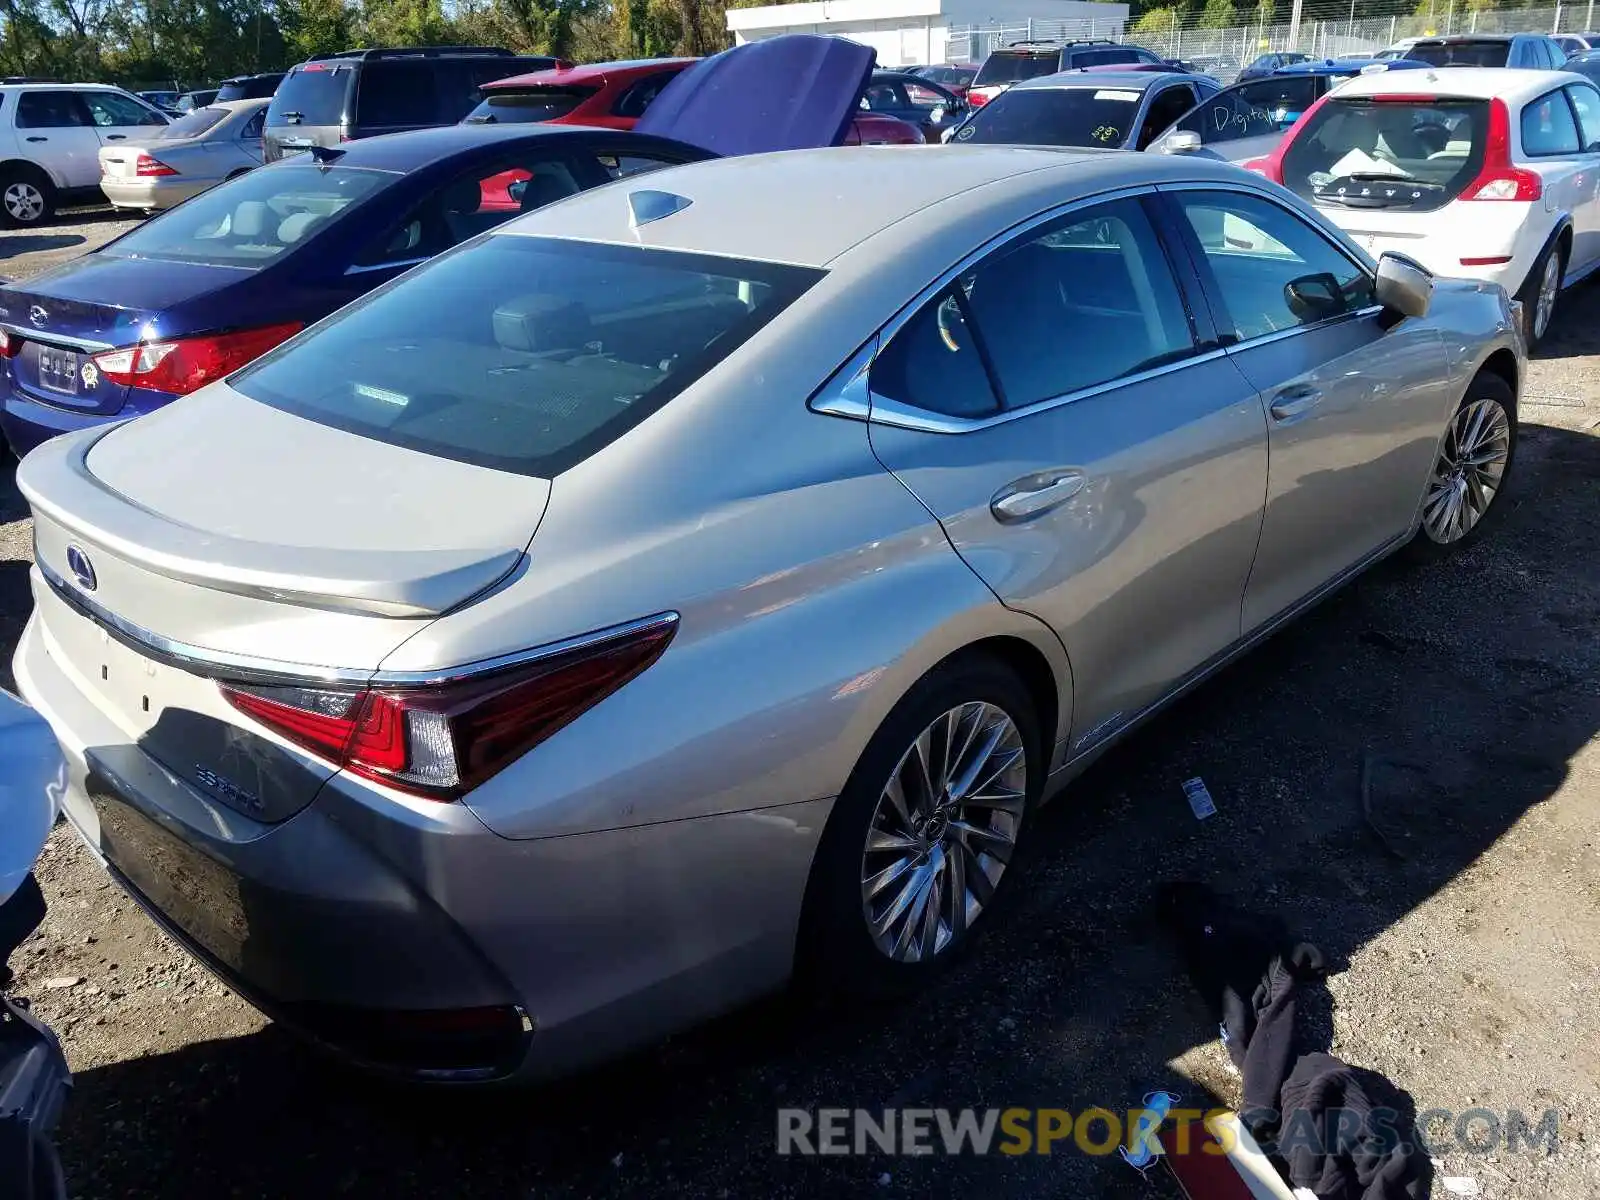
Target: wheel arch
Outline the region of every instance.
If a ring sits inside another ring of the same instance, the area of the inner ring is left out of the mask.
[[[0,177],[14,172],[31,174],[42,178],[54,188],[61,189],[64,185],[49,168],[33,160],[19,157],[0,159]]]
[[[1511,389],[1514,396],[1519,396],[1520,380],[1516,356],[1509,348],[1501,347],[1491,353],[1479,366],[1474,375],[1486,372],[1502,379]]]

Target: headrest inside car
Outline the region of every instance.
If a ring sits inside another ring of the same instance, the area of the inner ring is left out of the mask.
[[[303,239],[313,226],[320,224],[323,218],[319,213],[299,212],[285,218],[280,224],[278,230],[278,240],[285,244],[293,244]]]
[[[232,215],[231,234],[235,237],[251,238],[259,236],[263,231],[268,210],[265,202],[255,201],[247,201],[237,205]]]
[[[509,300],[494,310],[493,329],[496,342],[504,349],[530,353],[546,353],[554,351],[580,351],[592,338],[592,327],[586,306],[565,297],[548,294],[534,294]]]

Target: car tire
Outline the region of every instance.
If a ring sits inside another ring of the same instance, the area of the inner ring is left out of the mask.
[[[1526,344],[1530,350],[1547,334],[1559,301],[1567,257],[1564,239],[1559,238],[1540,255],[1517,297],[1523,304],[1524,333]]]
[[[56,191],[49,179],[36,168],[23,166],[10,169],[0,175],[0,225],[10,228],[35,228],[47,223],[54,215],[57,203]]]
[[[866,748],[833,807],[814,860],[802,914],[798,969],[803,981],[822,994],[889,996],[912,990],[945,969],[969,945],[979,922],[1012,879],[1028,816],[1044,785],[1047,746],[1030,691],[1014,671],[991,656],[976,654],[949,659],[915,685],[892,710]],[[932,767],[933,788],[917,783],[921,761],[942,764],[951,744],[958,749],[952,769]]]
[[[1415,555],[1432,560],[1462,551],[1478,539],[1503,506],[1503,498],[1512,479],[1517,443],[1516,396],[1511,386],[1499,376],[1484,370],[1474,378],[1454,413],[1443,437],[1425,490],[1417,533],[1410,546]]]

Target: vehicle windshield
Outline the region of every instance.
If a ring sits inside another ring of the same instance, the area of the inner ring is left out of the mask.
[[[1510,42],[1502,40],[1464,40],[1439,43],[1419,43],[1405,53],[1406,58],[1437,66],[1504,67],[1508,61]]]
[[[1600,56],[1592,57],[1585,56],[1581,58],[1570,59],[1565,63],[1563,69],[1577,73],[1587,78],[1593,82],[1600,83]]]
[[[369,438],[460,461],[529,475],[552,476],[608,445],[722,361],[822,276],[814,269],[646,248],[500,234],[469,242],[341,311],[291,348],[267,356],[230,379],[231,386],[259,402]]]
[[[953,138],[961,143],[1014,144],[1120,148],[1130,135],[1143,93],[1134,89],[1077,87],[1040,89],[1008,90],[975,112],[970,120],[959,128]]]
[[[216,187],[142,224],[100,251],[107,256],[228,266],[259,267],[272,263],[319,232],[348,207],[398,178],[393,174],[360,169],[293,164],[258,170]]]
[[[1001,50],[991,53],[979,69],[973,81],[974,86],[993,84],[1007,84],[1055,73],[1060,69],[1060,53],[1056,51],[1041,53],[1018,53]]]
[[[485,97],[465,119],[465,123],[478,124],[509,123],[532,123],[548,121],[567,115],[583,101],[597,92],[598,87],[552,86],[516,90],[498,89],[486,92]]]
[[[176,140],[196,137],[206,132],[227,117],[228,109],[207,107],[193,109],[164,128],[158,135],[160,140]]]
[[[1284,185],[1315,202],[1344,207],[1430,212],[1454,200],[1482,168],[1490,107],[1486,100],[1451,99],[1391,101],[1353,98],[1331,100],[1313,113],[1285,151],[1283,162]]]
[[[268,112],[267,124],[275,126],[294,124],[309,126],[329,126],[342,124],[354,72],[347,65],[331,69],[314,63],[294,69],[283,81],[273,96]]]

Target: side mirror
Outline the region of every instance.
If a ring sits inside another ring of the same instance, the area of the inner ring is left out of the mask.
[[[1177,130],[1170,133],[1160,142],[1159,151],[1164,154],[1181,154],[1192,153],[1200,150],[1202,143],[1198,133],[1188,130]]]
[[[1420,318],[1426,316],[1430,306],[1434,282],[1433,275],[1419,263],[1405,256],[1391,252],[1385,252],[1379,258],[1376,275],[1375,296],[1377,301],[1386,308],[1407,317]]]
[[[1299,319],[1309,323],[1327,319],[1343,313],[1345,306],[1337,279],[1332,273],[1323,272],[1305,275],[1292,280],[1285,287],[1286,300],[1291,313]]]

